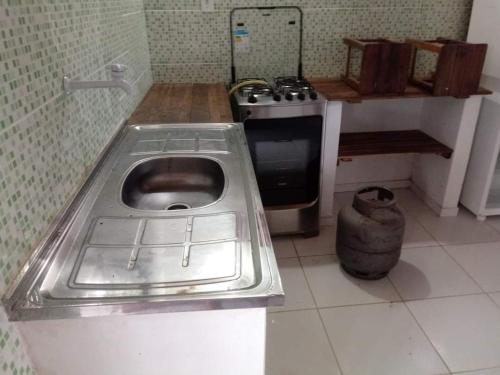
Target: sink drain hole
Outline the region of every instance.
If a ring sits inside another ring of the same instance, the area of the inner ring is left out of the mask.
[[[165,209],[170,210],[181,210],[190,209],[191,207],[191,206],[185,203],[175,203],[170,205]]]

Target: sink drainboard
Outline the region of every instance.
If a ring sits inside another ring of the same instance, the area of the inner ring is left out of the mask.
[[[236,213],[230,212],[213,215],[203,215],[168,218],[99,218],[91,229],[88,239],[82,248],[71,279],[71,288],[85,288],[99,286],[103,288],[130,288],[128,287],[174,283],[178,284],[201,283],[211,283],[239,277],[241,256],[238,241],[238,222]]]

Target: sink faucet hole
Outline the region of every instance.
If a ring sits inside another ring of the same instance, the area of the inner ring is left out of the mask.
[[[183,203],[174,203],[174,204],[167,206],[166,210],[179,210],[190,209],[191,207],[190,205]]]

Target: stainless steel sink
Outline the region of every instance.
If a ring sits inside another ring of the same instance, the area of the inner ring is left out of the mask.
[[[122,188],[122,200],[127,206],[141,210],[176,210],[202,207],[211,204],[220,198],[224,189],[225,179],[222,169],[218,163],[212,159],[196,157],[161,157],[145,161],[134,167],[126,178]]]
[[[35,320],[118,314],[218,309],[225,308],[259,307],[283,303],[283,292],[261,201],[242,127],[236,124],[168,125],[133,126],[125,128],[51,234],[35,253],[4,299],[10,320]]]

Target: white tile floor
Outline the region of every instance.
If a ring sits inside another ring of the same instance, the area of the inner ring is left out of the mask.
[[[358,280],[344,274],[335,255],[335,226],[322,228],[321,237],[310,239],[292,237],[275,239],[274,245],[287,297],[285,306],[269,309],[266,375],[402,375],[453,374],[476,375],[500,375],[500,218],[478,223],[474,216],[463,210],[457,218],[438,218],[409,190],[400,190],[396,192],[407,219],[407,229],[401,261],[386,279],[372,282]],[[338,194],[336,202],[347,205],[352,198],[351,193]]]

